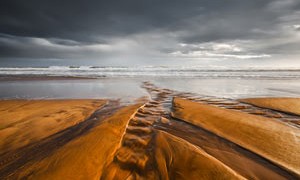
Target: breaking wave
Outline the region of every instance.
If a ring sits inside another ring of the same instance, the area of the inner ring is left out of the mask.
[[[300,69],[261,69],[257,68],[247,69],[237,69],[215,68],[188,66],[189,67],[183,66],[170,67],[162,66],[149,66],[125,67],[121,66],[117,67],[87,66],[50,66],[48,67],[0,67],[0,75],[4,76],[15,75],[24,75],[47,76],[53,76],[76,77],[91,77],[95,78],[102,77],[166,77],[187,77],[210,78],[277,78],[300,78]]]

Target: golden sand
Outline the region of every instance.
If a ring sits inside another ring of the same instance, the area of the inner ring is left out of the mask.
[[[11,151],[32,143],[56,133],[66,128],[74,125],[86,119],[97,109],[104,105],[106,101],[102,100],[2,100],[0,103],[0,151],[0,155],[6,152]]]
[[[244,178],[213,157],[208,154],[200,148],[189,143],[179,138],[162,131],[158,131],[156,138],[156,143],[157,145],[155,151],[156,156],[155,156],[159,171],[160,179],[244,179]]]
[[[145,104],[145,99],[141,99],[134,104],[122,107],[115,101],[91,100],[68,100],[0,101],[0,138],[1,142],[0,155],[0,178],[17,179],[140,179],[279,179],[295,178],[300,177],[300,130],[289,126],[274,119],[262,116],[260,113],[250,114],[238,110],[226,109],[211,105],[194,102],[175,97],[171,105],[172,91],[153,88],[154,98]],[[182,120],[178,121],[171,117]],[[172,117],[168,116],[170,111]]]
[[[250,104],[261,107],[266,108],[272,109],[293,114],[300,115],[300,98],[249,98],[247,99],[240,99],[241,102],[249,103]]]
[[[36,162],[22,170],[18,175],[19,178],[24,177],[31,179],[99,179],[102,174],[102,167],[113,160],[113,155],[120,144],[121,139],[129,119],[136,111],[136,109],[141,105],[134,105],[132,106],[126,107],[118,111],[112,116],[102,121],[98,126],[94,128],[88,133],[72,141],[56,151],[55,153],[39,162]]]
[[[174,105],[172,115],[174,117],[188,122],[203,128],[229,140],[241,146],[266,158],[284,168],[297,174],[300,174],[300,133],[299,129],[293,128],[272,119],[236,111],[216,107],[178,98],[174,98],[173,105]]]

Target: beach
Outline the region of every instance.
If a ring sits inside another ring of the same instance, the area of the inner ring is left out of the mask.
[[[300,180],[300,0],[236,1],[211,0],[207,1],[187,0],[148,1],[144,0],[118,1],[93,0],[85,1],[50,0],[30,1],[2,0],[0,10],[0,180],[189,180],[230,180],[234,179],[265,180]]]
[[[1,140],[0,151],[0,179],[154,179],[296,179],[300,177],[300,134],[299,99],[295,97],[266,97],[228,98],[220,96],[205,95],[201,93],[187,92],[159,86],[149,81],[137,83],[143,91],[137,90],[132,87],[121,92],[124,99],[120,97],[111,98],[73,99],[54,98],[34,99],[13,99],[0,101],[0,136]],[[44,78],[41,82],[53,81],[62,83],[67,81],[63,79],[46,80]],[[79,80],[83,83],[96,82],[93,80]],[[110,92],[112,97],[121,88]],[[21,83],[34,82],[27,79]],[[128,85],[136,79],[130,79]],[[68,78],[67,82],[73,81]]]

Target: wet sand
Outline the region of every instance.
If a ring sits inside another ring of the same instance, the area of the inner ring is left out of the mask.
[[[202,149],[191,144],[177,137],[162,131],[157,132],[156,140],[157,146],[155,151],[159,174],[160,179],[244,179],[243,177],[217,159],[210,155]]]
[[[219,98],[160,88],[146,81],[142,87],[150,94],[148,99],[142,98],[129,104],[121,104],[117,101],[109,100],[76,100],[0,101],[1,129],[4,132],[12,127],[17,129],[15,136],[2,135],[0,161],[0,179],[154,179],[295,179],[300,178],[300,128],[284,120],[288,118],[300,119],[296,114],[291,115],[288,109],[278,109],[238,100]]]
[[[130,106],[119,110],[111,116],[102,121],[98,126],[92,129],[87,133],[71,141],[41,161],[36,162],[22,167],[22,171],[14,177],[21,178],[25,177],[32,179],[55,179],[59,178],[64,179],[96,179],[102,175],[103,166],[107,163],[113,161],[113,153],[119,145],[129,119],[140,105]]]
[[[87,118],[98,108],[104,105],[107,102],[103,100],[2,100],[0,103],[0,148],[0,155],[6,153],[6,152],[15,150],[24,146],[38,141],[49,136],[67,128],[75,125]]]
[[[212,132],[217,135],[229,140],[255,153],[292,172],[297,173],[300,171],[300,135],[300,130],[286,125],[282,123],[269,118],[237,112],[233,110],[223,109],[194,102],[178,98],[174,98],[174,111],[171,115],[176,118],[181,119]]]
[[[259,107],[273,109],[279,111],[293,114],[298,115],[300,115],[300,98],[250,98],[246,99],[240,99],[241,102],[243,102],[251,104]]]

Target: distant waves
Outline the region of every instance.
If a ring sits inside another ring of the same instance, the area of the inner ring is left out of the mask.
[[[153,66],[131,67],[112,67],[90,66],[51,66],[49,67],[5,67],[0,68],[0,75],[3,76],[22,76],[22,75],[26,76],[30,75],[39,76],[53,76],[76,77],[91,77],[95,78],[100,77],[186,77],[209,78],[268,78],[285,79],[283,78],[293,79],[300,78],[300,69],[256,69],[232,69],[218,68],[220,69],[212,68],[208,69],[204,67],[179,67]]]

